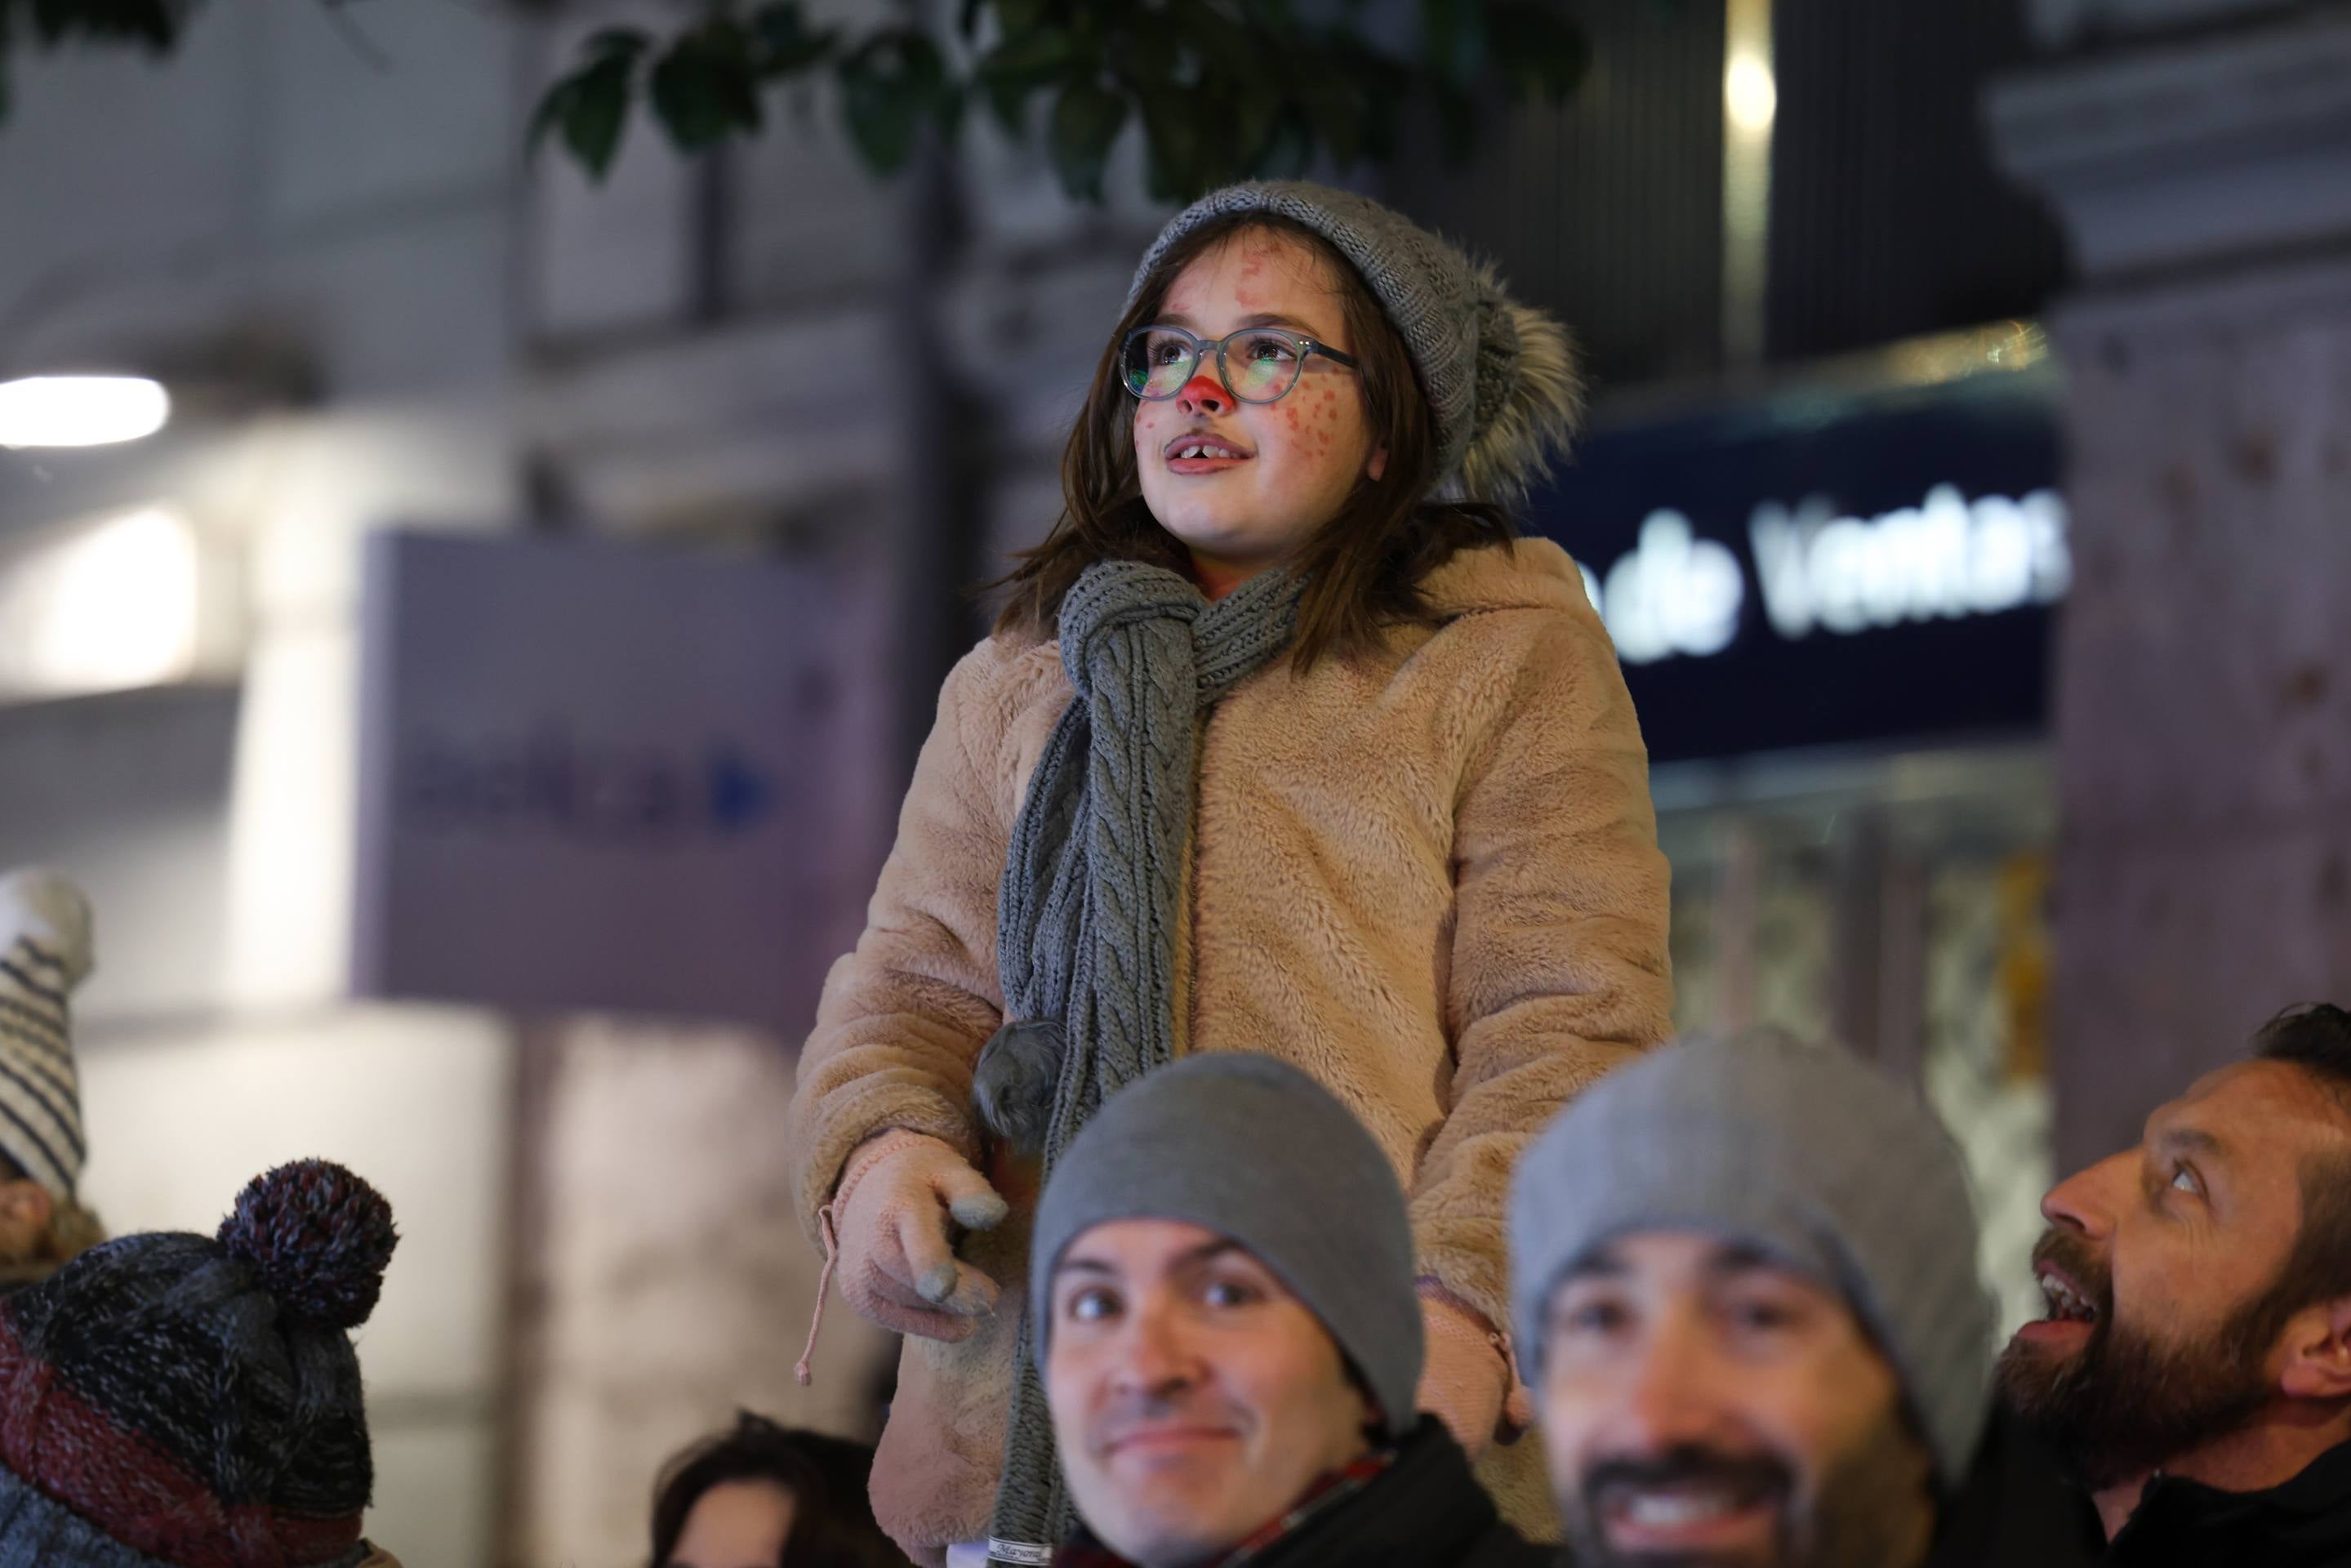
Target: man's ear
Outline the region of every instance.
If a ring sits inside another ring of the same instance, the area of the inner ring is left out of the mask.
[[[2281,1375],[2281,1389],[2290,1397],[2317,1400],[2351,1399],[2351,1295],[2307,1308],[2290,1319],[2283,1343],[2284,1363]]]

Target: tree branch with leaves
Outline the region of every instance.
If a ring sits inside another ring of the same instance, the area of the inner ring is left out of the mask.
[[[1416,100],[1431,106],[1445,151],[1458,161],[1473,148],[1484,111],[1499,102],[1564,99],[1588,66],[1588,42],[1560,0],[1417,0],[1416,36],[1406,51],[1374,42],[1362,0],[960,0],[950,25],[819,25],[799,0],[719,0],[708,13],[672,33],[617,26],[592,34],[536,109],[531,146],[552,141],[594,179],[608,172],[634,119],[646,111],[677,150],[692,156],[765,130],[775,94],[830,79],[847,136],[866,166],[882,178],[903,170],[925,135],[953,142],[977,104],[1019,142],[1040,132],[1061,186],[1074,197],[1100,202],[1111,151],[1130,125],[1140,125],[1150,195],[1181,201],[1233,180],[1299,173],[1324,157],[1343,170],[1395,157],[1400,113]],[[201,0],[0,0],[0,120],[9,109],[9,68],[25,50],[46,54],[70,44],[172,54]],[[319,0],[329,16],[343,23],[354,0]],[[549,14],[542,1],[515,6],[517,16]]]
[[[1483,112],[1496,101],[1562,100],[1578,86],[1588,62],[1587,39],[1555,0],[1420,0],[1417,50],[1399,54],[1369,40],[1359,0],[1309,16],[1289,0],[960,0],[952,37],[903,23],[859,29],[811,23],[799,0],[771,0],[749,8],[722,8],[665,39],[640,28],[611,27],[587,39],[573,68],[548,90],[534,121],[533,146],[550,137],[593,178],[608,172],[639,107],[648,110],[676,149],[690,155],[764,130],[771,93],[831,77],[847,136],[866,165],[883,178],[902,170],[925,134],[953,143],[976,102],[1019,142],[1040,130],[1061,185],[1074,198],[1100,202],[1111,151],[1129,124],[1140,124],[1150,195],[1180,202],[1231,181],[1299,173],[1323,157],[1343,169],[1395,159],[1400,110],[1417,99],[1432,105],[1447,155],[1464,159],[1475,143]]]

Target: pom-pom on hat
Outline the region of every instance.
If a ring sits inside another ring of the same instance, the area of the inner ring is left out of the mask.
[[[1176,242],[1208,223],[1253,213],[1296,222],[1330,243],[1364,278],[1406,344],[1432,412],[1440,487],[1456,482],[1474,499],[1512,497],[1541,478],[1566,448],[1582,418],[1583,386],[1576,348],[1568,328],[1546,312],[1511,298],[1495,271],[1398,213],[1353,192],[1302,181],[1239,183],[1212,192],[1173,218],[1143,257],[1128,294],[1132,306]]]
[[[186,1233],[134,1234],[90,1249],[47,1281],[0,1304],[0,1568],[355,1568],[371,1555],[360,1531],[373,1476],[359,1368],[347,1334],[372,1311],[397,1238],[388,1203],[370,1185],[340,1166],[312,1159],[278,1167],[249,1183],[214,1239]]]

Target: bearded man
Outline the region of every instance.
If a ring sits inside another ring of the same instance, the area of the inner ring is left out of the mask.
[[[2066,1179],[2043,1199],[2051,1228],[2035,1254],[2049,1315],[2020,1330],[2000,1361],[2000,1380],[2017,1414],[2045,1438],[2095,1503],[2115,1563],[2312,1568],[2351,1563],[2351,1012],[2321,1004],[2284,1012],[2258,1033],[2251,1059],[2210,1074],[2148,1118],[2141,1143]]]

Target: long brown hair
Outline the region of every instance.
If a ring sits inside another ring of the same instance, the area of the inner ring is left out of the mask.
[[[1154,518],[1143,497],[1132,434],[1135,402],[1122,380],[1119,356],[1127,333],[1157,319],[1173,281],[1193,260],[1243,235],[1262,230],[1297,240],[1321,257],[1336,284],[1359,375],[1368,426],[1388,455],[1381,479],[1361,478],[1337,513],[1307,538],[1287,567],[1304,578],[1293,659],[1301,673],[1328,653],[1345,655],[1372,651],[1392,625],[1433,622],[1437,614],[1421,589],[1426,577],[1460,549],[1509,542],[1513,532],[1506,511],[1480,501],[1434,499],[1437,446],[1426,397],[1401,336],[1354,267],[1314,231],[1280,215],[1250,212],[1204,224],[1174,245],[1117,324],[1100,361],[1062,461],[1063,512],[1044,542],[1019,554],[1019,565],[992,586],[1011,590],[996,630],[1050,636],[1063,599],[1086,569],[1104,559],[1132,559],[1187,570],[1187,549]]]

